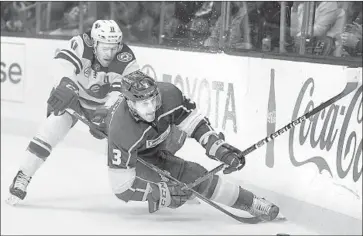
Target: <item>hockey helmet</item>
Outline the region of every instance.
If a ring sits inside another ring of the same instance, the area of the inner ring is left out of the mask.
[[[125,76],[122,80],[121,91],[125,98],[133,102],[146,100],[150,98],[157,97],[157,99],[159,104],[159,106],[161,102],[159,90],[157,86],[156,81],[150,77],[146,74],[139,70],[137,70]]]
[[[93,43],[94,47],[97,46],[98,41],[99,42],[106,43],[111,43],[120,44],[122,41],[123,36],[122,32],[117,23],[113,20],[98,20],[94,22],[94,23],[91,30],[91,36]]]

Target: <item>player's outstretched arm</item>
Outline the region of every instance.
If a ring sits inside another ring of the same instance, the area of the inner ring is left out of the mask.
[[[202,146],[206,151],[206,155],[211,158],[220,161],[224,163],[228,166],[224,171],[225,174],[227,174],[243,168],[245,164],[245,159],[240,150],[225,142],[223,134],[218,134],[211,126],[208,119],[200,112],[195,103],[191,101],[191,99],[186,98],[179,89],[175,87],[174,90],[176,90],[174,97],[179,97],[180,103],[179,109],[176,109],[174,116],[174,120],[178,127],[183,131],[187,133],[189,137],[196,139]]]

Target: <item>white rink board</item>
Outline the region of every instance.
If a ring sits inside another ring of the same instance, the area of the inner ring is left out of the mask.
[[[280,128],[292,120],[293,116],[304,114],[307,105],[312,103],[316,106],[337,94],[344,88],[346,73],[345,67],[301,62],[294,62],[255,58],[231,56],[224,54],[212,54],[137,47],[132,47],[141,66],[147,65],[143,69],[158,80],[171,81],[184,91],[186,95],[195,100],[203,111],[207,114],[213,126],[226,133],[227,141],[242,149],[247,147],[265,137],[269,131]],[[362,220],[362,154],[361,150],[362,144],[362,88],[360,84],[360,88],[324,111],[316,120],[297,127],[256,151],[247,156],[247,164],[243,171],[232,174],[233,178],[251,182],[257,186],[355,218]],[[1,37],[2,49],[7,46],[9,42],[25,44],[25,53],[19,56],[17,63],[24,63],[24,96],[17,99],[23,103],[14,103],[3,100],[1,104],[2,118],[17,118],[25,121],[40,122],[44,119],[47,98],[54,81],[50,80],[51,71],[47,71],[47,65],[59,47],[64,46],[67,41],[38,39]],[[190,142],[192,149],[202,157],[196,161],[212,167],[197,143]],[[274,93],[269,84],[274,77]],[[327,119],[329,108],[331,117],[335,114],[336,118]],[[362,68],[358,68],[356,73],[361,77]],[[325,168],[320,175],[318,167]],[[2,59],[7,57],[2,50]],[[276,101],[273,106],[273,97],[273,93]],[[299,94],[301,98],[298,103]]]
[[[24,75],[26,75],[25,69],[26,67],[25,63],[26,51],[25,53],[26,47],[24,43],[13,43],[1,42],[1,96],[1,100],[13,101],[18,102],[23,102],[24,98]]]

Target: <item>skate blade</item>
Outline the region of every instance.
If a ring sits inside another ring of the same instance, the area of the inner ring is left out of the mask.
[[[18,204],[21,200],[21,199],[16,196],[12,195],[11,194],[9,198],[5,200],[6,203],[12,206],[14,206]]]
[[[288,220],[285,216],[280,213],[279,213],[275,219],[271,221],[266,221],[269,222],[278,222],[287,221]]]
[[[259,223],[270,223],[279,222],[283,222],[289,220],[286,217],[281,214],[279,214],[275,219],[271,220],[265,219],[267,218],[255,216],[248,219],[253,219],[256,224],[256,222]]]
[[[272,221],[272,222],[277,221],[285,221],[289,220],[285,217],[283,216],[279,216],[277,217],[273,220]]]

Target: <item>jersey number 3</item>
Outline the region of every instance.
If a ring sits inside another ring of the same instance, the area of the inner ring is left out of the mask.
[[[114,155],[112,159],[112,164],[116,165],[120,165],[121,163],[121,151],[118,149],[113,149],[113,153]]]

